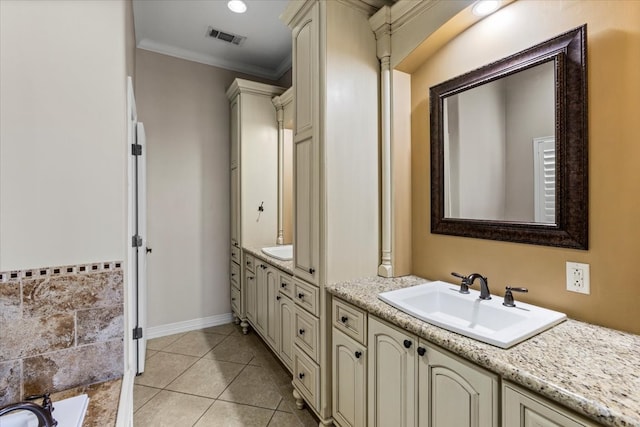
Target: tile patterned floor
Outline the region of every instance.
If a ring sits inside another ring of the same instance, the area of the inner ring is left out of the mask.
[[[216,427],[220,426],[229,427],[316,427],[318,423],[308,410],[296,410],[292,393],[291,376],[254,332],[243,335],[239,326],[229,324],[155,339],[147,341],[147,360],[144,374],[136,378],[134,389],[134,427]]]

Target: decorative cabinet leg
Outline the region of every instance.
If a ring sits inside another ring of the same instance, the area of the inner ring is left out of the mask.
[[[247,335],[249,331],[249,324],[246,320],[242,320],[240,324],[242,328],[242,331],[244,335]]]
[[[329,420],[319,421],[319,427],[334,426],[333,419],[331,418],[327,419]]]
[[[234,314],[234,322],[236,325],[240,325],[241,321],[241,320],[238,316]]]
[[[295,400],[296,408],[302,410],[300,409],[304,409],[304,401],[301,394],[294,388],[293,391],[293,396]]]

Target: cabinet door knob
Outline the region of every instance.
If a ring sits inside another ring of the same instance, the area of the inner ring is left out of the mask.
[[[424,356],[426,352],[426,349],[423,347],[418,347],[417,351],[419,355],[420,356]]]
[[[301,373],[298,374],[299,379],[303,379],[305,375],[305,374],[301,372]]]
[[[404,340],[403,345],[404,343],[404,347],[408,349],[409,348],[411,347],[412,343],[410,340]]]
[[[304,293],[299,293],[298,296],[299,299],[304,299]]]
[[[341,320],[342,323],[347,323],[348,319],[348,317],[346,316],[342,316],[340,320]]]
[[[278,300],[278,301],[282,298],[279,296],[280,295],[276,296],[276,300]]]
[[[231,298],[231,301],[235,301],[237,299],[235,298]]]
[[[299,335],[303,335],[305,334],[305,330],[303,329],[299,329]]]
[[[355,356],[358,360],[362,355],[362,353],[360,351],[357,351],[355,352]]]
[[[281,288],[286,288],[287,284],[284,282],[281,283]]]
[[[248,260],[246,263],[247,266],[250,266],[251,264],[250,260],[249,262]]]
[[[313,268],[309,268],[309,270],[308,270],[310,274],[314,274],[315,273],[315,269]]]

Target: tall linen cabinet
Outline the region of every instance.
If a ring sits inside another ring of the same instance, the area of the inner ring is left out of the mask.
[[[294,225],[293,230],[295,287],[296,318],[305,324],[304,335],[296,335],[294,350],[293,377],[294,393],[300,406],[305,401],[319,416],[321,424],[331,424],[331,301],[323,286],[328,283],[377,274],[379,241],[378,128],[379,63],[376,54],[376,40],[367,19],[375,10],[369,4],[355,0],[308,0],[291,2],[281,17],[292,30],[293,40],[294,158]],[[308,329],[315,328],[319,349],[310,344]]]
[[[230,202],[231,230],[230,267],[231,303],[234,316],[241,324],[246,334],[249,326],[246,316],[247,295],[244,271],[247,262],[242,247],[258,247],[274,246],[277,235],[277,221],[278,207],[277,182],[278,161],[277,154],[278,134],[276,112],[272,102],[272,97],[282,94],[285,89],[277,86],[273,86],[242,79],[235,79],[226,92],[230,102],[230,126],[231,152],[230,156],[231,198]]]

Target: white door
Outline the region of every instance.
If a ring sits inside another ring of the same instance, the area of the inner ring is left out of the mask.
[[[147,246],[146,207],[146,137],[143,123],[137,122],[135,126],[135,141],[132,147],[131,156],[132,160],[133,214],[133,226],[132,247],[134,252],[133,263],[130,271],[133,276],[134,296],[132,303],[134,307],[134,318],[130,320],[134,325],[133,330],[134,348],[136,363],[136,374],[140,374],[144,371],[146,347],[146,339],[143,334],[146,327],[147,309],[147,293],[146,280],[147,276],[146,261],[147,253],[151,251]]]
[[[556,224],[555,209],[556,169],[555,160],[555,137],[551,136],[549,137],[533,138],[534,160],[534,198],[535,222],[539,222],[552,224]]]

